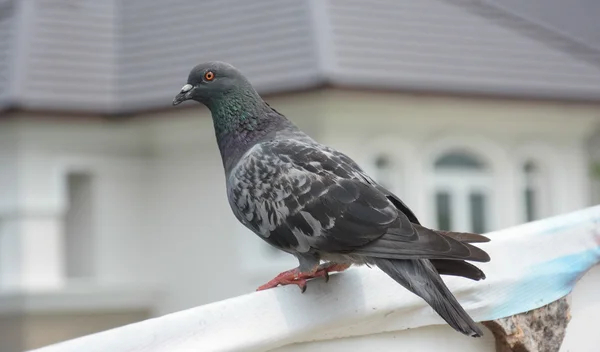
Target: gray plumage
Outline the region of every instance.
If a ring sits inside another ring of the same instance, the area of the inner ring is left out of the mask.
[[[396,196],[369,177],[352,159],[340,152],[318,143],[300,130],[286,118],[263,101],[245,77],[232,66],[221,62],[208,62],[194,67],[188,78],[188,82],[174,100],[174,105],[190,99],[203,103],[211,110],[218,144],[225,172],[229,204],[238,220],[269,244],[298,258],[300,272],[311,272],[322,260],[337,263],[368,264],[375,265],[397,282],[421,297],[456,330],[471,336],[481,336],[482,332],[457,301],[441,279],[440,274],[461,276],[476,280],[485,279],[485,273],[465,260],[485,262],[490,259],[487,253],[471,244],[488,241],[486,237],[475,234],[437,231],[423,227],[410,209]]]

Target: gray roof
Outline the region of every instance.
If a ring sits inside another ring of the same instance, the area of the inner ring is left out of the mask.
[[[10,76],[10,63],[12,51],[11,45],[14,34],[13,28],[14,28],[15,17],[12,13],[14,5],[10,2],[0,0],[0,107],[8,104],[10,89],[10,83],[12,79]]]
[[[173,96],[184,83],[192,66],[204,60],[221,60],[230,62],[245,72],[261,92],[266,93],[300,89],[320,85],[324,83],[358,87],[496,94],[545,98],[600,100],[600,51],[585,42],[585,38],[576,38],[538,22],[482,0],[381,0],[368,2],[361,0],[198,0],[78,0],[16,1],[0,0],[0,5],[11,9],[0,14],[0,107],[16,106],[33,109],[79,110],[104,113],[115,113],[168,106]]]
[[[600,51],[600,1],[594,0],[488,0],[497,7],[543,26],[547,27],[553,31],[558,32],[574,40],[578,41],[594,48]]]

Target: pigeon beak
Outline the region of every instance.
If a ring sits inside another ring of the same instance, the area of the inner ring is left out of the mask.
[[[191,93],[194,87],[189,84],[185,84],[187,85],[184,85],[180,92],[173,100],[172,105],[174,106],[178,105],[184,101],[191,99]]]

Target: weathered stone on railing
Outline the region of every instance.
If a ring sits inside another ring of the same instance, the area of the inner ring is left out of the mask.
[[[567,326],[571,319],[570,312],[569,295],[547,305],[531,311],[491,321],[481,322],[494,334],[496,341],[496,352],[559,352],[566,333]]]
[[[318,279],[310,282],[306,293],[300,294],[296,287],[282,287],[241,296],[42,348],[38,352],[207,351],[309,351],[343,343],[349,339],[369,341],[396,334],[385,342],[390,350],[406,349],[423,350],[432,348],[421,346],[439,339],[443,351],[492,351],[489,336],[479,339],[466,337],[450,329],[431,329],[435,325],[441,326],[445,323],[423,300],[409,292],[378,270],[359,267],[332,276],[328,284]],[[444,278],[450,289],[475,321],[485,322],[509,351],[557,351],[568,322],[566,298],[583,275],[600,261],[600,205],[568,214],[526,224],[488,234],[492,241],[479,245],[491,255],[491,262],[478,264],[486,273],[488,279],[478,282],[455,277]],[[580,315],[591,309],[600,313],[600,301],[595,293],[600,280],[592,279],[585,283],[593,289],[582,296],[585,302],[578,301]],[[600,337],[586,335],[595,342],[582,346],[577,340],[570,349],[577,343],[577,352],[596,352]],[[420,329],[425,332],[420,339],[401,339]],[[354,351],[366,351],[361,344],[352,343]],[[589,329],[583,324],[579,324],[579,329]]]

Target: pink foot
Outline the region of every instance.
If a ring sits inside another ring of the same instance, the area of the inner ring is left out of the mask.
[[[298,286],[303,294],[306,289],[306,282],[310,279],[320,277],[325,277],[328,282],[330,272],[340,272],[349,268],[351,264],[344,264],[326,263],[315,268],[314,272],[303,273],[297,268],[282,272],[273,279],[258,288],[257,291],[273,288],[279,285],[288,285],[293,284]]]

